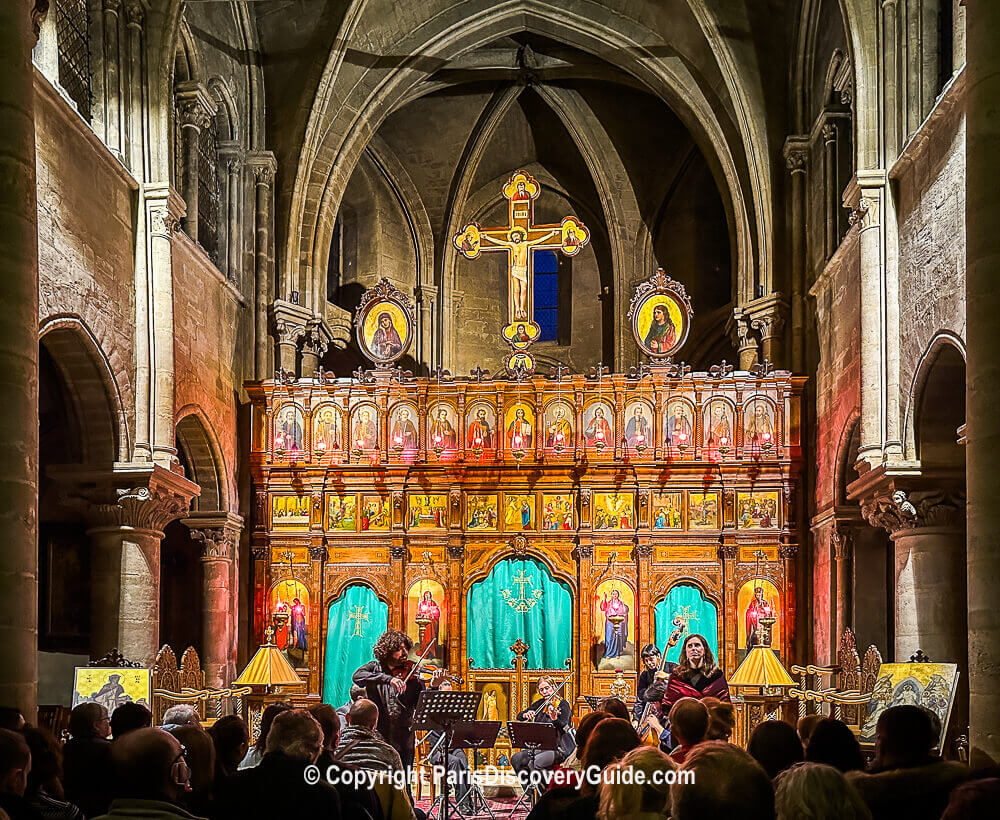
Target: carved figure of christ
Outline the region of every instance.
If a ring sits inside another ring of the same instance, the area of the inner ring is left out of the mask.
[[[509,282],[512,310],[511,321],[529,320],[528,310],[529,266],[529,253],[534,247],[559,248],[560,242],[553,244],[548,241],[561,233],[558,226],[543,233],[537,229],[529,231],[520,227],[515,227],[507,231],[483,230],[481,234],[482,240],[508,252]],[[494,248],[482,247],[485,252]]]

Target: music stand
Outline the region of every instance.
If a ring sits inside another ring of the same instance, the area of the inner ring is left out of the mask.
[[[597,711],[599,708],[600,702],[603,698],[598,696],[588,695],[583,695],[584,698],[589,708],[593,711]]]
[[[530,763],[529,767],[530,771],[534,771],[535,755],[540,751],[555,751],[558,747],[560,736],[560,730],[552,723],[521,722],[509,721],[507,725],[508,734],[512,748],[519,748],[529,752]],[[524,799],[530,799],[529,795],[535,791],[535,787],[529,784],[512,808],[510,813],[512,817]]]
[[[453,729],[456,724],[474,721],[482,699],[482,692],[470,692],[431,690],[424,689],[420,694],[411,723],[411,730],[440,731],[444,733],[444,758],[446,765],[450,754]],[[438,816],[440,820],[449,820],[451,813],[449,807],[449,782],[446,776],[441,809]]]
[[[454,724],[452,738],[452,750],[459,750],[472,749],[475,757],[475,752],[480,750],[494,747],[502,725],[501,721],[474,721]],[[470,788],[467,794],[468,805],[466,807],[469,815],[477,816],[480,812],[480,805],[492,819],[495,816],[479,785],[471,778],[472,772],[470,768]],[[462,810],[462,800],[455,804],[460,814],[465,816],[466,812]]]

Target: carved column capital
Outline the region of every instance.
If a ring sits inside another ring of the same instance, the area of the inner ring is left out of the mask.
[[[192,127],[200,131],[209,125],[217,107],[215,102],[208,90],[202,83],[187,81],[178,84],[176,88],[177,116],[180,125],[184,127]]]
[[[303,328],[301,337],[302,341],[302,349],[304,353],[310,354],[320,358],[326,353],[329,345],[329,340],[322,326],[322,323],[318,321],[312,321]]]
[[[783,150],[787,170],[793,175],[798,174],[805,174],[809,153],[809,137],[804,135],[795,135],[787,137]]]
[[[40,34],[41,25],[47,18],[50,6],[49,0],[33,0],[33,4],[30,12],[32,28],[34,36],[34,43],[37,44]]]
[[[133,529],[161,532],[168,523],[185,515],[190,507],[191,500],[201,492],[198,486],[182,476],[155,464],[149,469],[136,471],[131,475],[106,476],[74,494],[78,501],[85,501],[84,513],[93,527],[129,527]]]
[[[822,138],[825,144],[829,145],[835,142],[837,138],[837,126],[829,121],[822,126],[821,131]]]
[[[247,153],[245,157],[245,164],[253,173],[256,184],[270,187],[273,183],[277,167],[276,159],[273,153],[269,151],[253,151]]]
[[[949,492],[937,490],[908,492],[900,489],[876,493],[862,501],[862,515],[870,524],[887,530],[891,535],[903,530],[924,527],[942,527],[959,528],[964,525],[965,509],[965,494],[961,492]]]
[[[140,29],[144,23],[145,13],[145,6],[142,0],[126,0],[125,6],[127,23],[130,28]]]
[[[199,512],[181,521],[190,529],[193,540],[197,541],[202,545],[201,561],[217,560],[232,560],[237,556],[239,540],[245,523],[240,515],[221,512]]]
[[[836,526],[831,532],[830,536],[835,560],[840,561],[849,558],[853,550],[854,538],[853,530],[846,527]]]
[[[852,226],[858,224],[861,231],[880,226],[882,199],[887,182],[886,172],[878,170],[858,171],[845,189],[843,196],[843,206],[849,210],[849,222]]]

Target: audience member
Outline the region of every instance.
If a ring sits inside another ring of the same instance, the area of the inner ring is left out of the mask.
[[[352,704],[366,695],[366,691],[364,687],[352,684],[350,691],[350,700],[336,709],[338,715],[343,723],[346,722]]]
[[[25,721],[22,712],[18,707],[0,706],[0,728],[6,729],[12,731],[20,731],[25,725]]]
[[[342,811],[345,817],[356,817],[360,820],[377,820],[381,815],[381,806],[375,794],[354,784],[349,785],[341,782],[338,776],[341,772],[359,770],[352,764],[336,761],[335,752],[340,740],[340,719],[336,710],[328,704],[320,703],[309,706],[308,711],[318,722],[323,733],[323,741],[322,750],[316,762],[323,777],[328,780],[335,776],[339,782],[334,785],[340,796]]]
[[[84,814],[78,807],[65,801],[61,780],[62,772],[62,754],[58,743],[51,733],[41,729],[26,726],[20,731],[27,743],[31,753],[31,767],[24,797],[36,813],[47,820],[83,820]]]
[[[729,741],[735,726],[735,711],[732,703],[722,701],[714,697],[705,697],[700,702],[709,710],[709,724],[705,739]]]
[[[130,731],[141,728],[146,728],[152,726],[152,716],[150,710],[140,703],[128,702],[116,708],[110,719],[111,737],[116,739]]]
[[[717,818],[739,818],[743,820],[774,820],[774,794],[772,785],[766,773],[757,762],[737,746],[720,741],[706,741],[693,749],[678,773],[678,780],[671,787],[671,820],[707,820]],[[694,772],[694,782],[685,782],[681,774],[685,771]]]
[[[792,767],[779,774],[775,781],[775,804],[777,820],[870,820],[872,815],[855,788],[847,781],[843,773],[833,766],[812,762],[806,762]]]
[[[63,785],[66,799],[79,807],[88,818],[107,812],[110,801],[110,769],[111,743],[107,740],[111,730],[108,713],[104,706],[93,702],[86,702],[78,705],[71,712],[69,722],[70,740],[66,742],[63,751]]]
[[[190,791],[186,792],[182,802],[193,814],[208,816],[211,812],[211,806],[215,780],[215,750],[211,738],[201,726],[181,725],[169,731],[180,742],[185,751],[185,759],[190,772]]]
[[[940,817],[948,804],[952,789],[968,778],[970,773],[968,767],[960,763],[942,760],[932,753],[938,739],[930,713],[921,707],[905,705],[890,707],[881,714],[876,725],[875,756],[868,773],[855,771],[847,774],[848,779],[859,791],[875,819],[905,817],[909,820],[921,820]]]
[[[267,736],[274,720],[278,715],[292,708],[288,703],[279,702],[268,705],[262,713],[258,737],[256,742],[249,750],[239,766],[239,770],[255,767],[259,764],[265,752]]]
[[[805,759],[810,762],[821,763],[832,766],[843,772],[863,770],[865,765],[864,757],[857,737],[844,722],[831,718],[824,718],[815,723],[806,748]]]
[[[571,770],[580,771],[582,764],[582,755],[590,734],[595,726],[600,722],[611,716],[607,713],[599,710],[588,713],[581,718],[575,734],[576,749],[562,764],[562,768]]]
[[[349,714],[349,725],[342,732],[335,756],[337,760],[355,765],[365,770],[386,771],[402,770],[402,762],[398,752],[383,739],[375,727],[378,721],[378,707],[370,700],[363,698],[354,703]]]
[[[553,777],[549,788],[542,797],[546,804],[540,816],[552,816],[577,799],[583,782],[583,754],[590,736],[596,726],[603,721],[612,718],[608,713],[597,710],[588,713],[582,717],[576,731],[576,749],[564,762],[557,767],[558,771]]]
[[[258,766],[240,771],[219,789],[217,816],[222,820],[244,820],[257,817],[280,817],[292,813],[309,818],[338,818],[342,817],[340,799],[336,790],[322,779],[316,784],[307,783],[304,774],[306,767],[316,762],[323,748],[323,731],[316,719],[305,709],[286,709],[274,718],[268,734],[264,756]]]
[[[678,764],[682,764],[691,750],[695,745],[704,741],[710,720],[709,712],[705,705],[697,699],[687,697],[677,700],[671,708],[668,718],[673,740],[679,745],[670,754],[671,759]]]
[[[0,729],[0,809],[5,810],[12,820],[39,820],[40,816],[28,803],[25,796],[31,765],[31,755],[27,742],[19,733],[6,729]]]
[[[976,820],[996,814],[997,808],[1000,804],[1000,777],[993,776],[980,778],[957,786],[951,793],[947,808],[940,820]]]
[[[164,714],[162,728],[168,731],[177,726],[190,726],[201,727],[201,722],[200,716],[197,710],[189,704],[176,704],[167,709]]]
[[[670,789],[667,774],[676,769],[675,763],[659,749],[646,746],[641,746],[625,754],[620,761],[611,765],[608,770],[615,770],[619,777],[606,778],[599,788],[599,806],[597,817],[601,820],[650,820],[654,818],[665,818],[669,810]],[[643,773],[641,778],[624,776],[625,769]]]
[[[796,729],[789,724],[779,720],[769,720],[761,723],[753,730],[748,743],[747,751],[763,768],[772,780],[781,772],[795,764],[804,761],[804,751]]]
[[[617,718],[627,720],[631,719],[628,708],[622,700],[616,697],[607,697],[600,701],[598,706],[599,710]]]
[[[235,774],[249,749],[249,731],[245,722],[239,715],[228,715],[218,719],[207,731],[214,745],[216,765],[215,780],[219,782]]]
[[[128,732],[112,744],[111,754],[112,770],[115,786],[115,797],[107,814],[98,820],[192,820],[194,816],[180,806],[184,795],[190,788],[190,771],[185,758],[185,751],[180,742],[171,734],[158,728],[142,728]]]
[[[821,714],[810,714],[799,718],[796,728],[802,744],[804,748],[808,746],[812,733],[819,722],[825,719],[825,716]]]

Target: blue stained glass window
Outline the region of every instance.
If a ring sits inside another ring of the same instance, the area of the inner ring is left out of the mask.
[[[533,251],[534,297],[534,317],[541,329],[538,341],[559,341],[559,305],[558,258],[555,251],[547,250]]]

